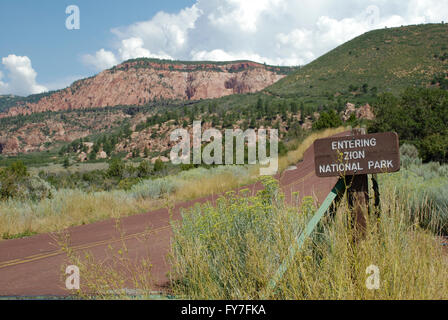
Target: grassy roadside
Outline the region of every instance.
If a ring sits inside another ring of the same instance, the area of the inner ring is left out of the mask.
[[[366,240],[353,242],[354,231],[350,228],[349,213],[346,203],[341,206],[334,221],[327,219],[319,227],[313,238],[306,241],[304,248],[296,257],[275,290],[265,294],[271,299],[448,299],[448,258],[438,240],[431,231],[422,228],[419,218],[421,211],[415,211],[407,201],[403,201],[396,190],[387,183],[382,192],[382,211],[380,219],[373,215],[369,218]],[[314,208],[306,199],[296,208],[285,205],[274,181],[267,181],[267,189],[256,197],[240,197],[230,194],[218,204],[216,208],[208,206],[197,207],[184,214],[183,222],[176,222],[171,256],[172,268],[172,286],[176,295],[193,299],[260,299],[271,278],[287,254],[289,246],[314,212]],[[366,286],[367,277],[366,270],[371,264],[379,268],[379,290],[369,290]]]
[[[108,192],[86,192],[75,189],[64,189],[53,192],[52,198],[38,201],[24,200],[11,200],[0,202],[0,236],[5,239],[14,238],[33,234],[59,231],[68,227],[87,224],[111,218],[119,218],[154,210],[165,206],[167,202],[174,203],[225,192],[254,182],[258,176],[258,166],[246,167],[234,166],[206,169],[200,168],[182,172],[174,176],[170,176],[154,180],[146,180],[126,191],[121,190]],[[317,139],[330,136],[347,130],[343,128],[337,128],[314,133],[310,135],[292,151],[285,156],[279,159],[279,167],[281,171],[300,160],[307,149]]]

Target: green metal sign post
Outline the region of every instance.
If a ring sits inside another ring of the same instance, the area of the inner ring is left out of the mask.
[[[340,178],[337,183],[313,217],[308,223],[306,227],[302,233],[296,238],[294,243],[289,249],[287,258],[282,263],[273,277],[270,281],[267,287],[265,292],[262,296],[263,299],[266,299],[269,295],[275,288],[292,262],[296,254],[302,247],[306,240],[311,234],[325,214],[330,208],[334,200],[338,197],[344,192],[345,192],[346,186],[344,179]]]

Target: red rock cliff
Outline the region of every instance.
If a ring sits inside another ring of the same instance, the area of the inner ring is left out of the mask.
[[[47,111],[55,111],[123,105],[143,105],[151,101],[163,99],[182,100],[194,100],[216,98],[237,93],[247,93],[259,91],[283,78],[288,68],[273,67],[251,62],[208,63],[188,63],[161,61],[146,59],[138,59],[123,63],[111,69],[106,70],[91,78],[83,79],[72,84],[69,88],[61,90],[43,98],[35,103],[21,103],[11,108],[6,113],[0,114],[0,118]]]

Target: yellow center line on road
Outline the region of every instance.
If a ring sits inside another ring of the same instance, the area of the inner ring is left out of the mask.
[[[128,235],[122,238],[116,239],[111,239],[99,241],[82,245],[71,247],[72,250],[77,251],[88,249],[100,246],[102,245],[115,243],[117,242],[129,240],[133,238],[147,234],[152,234],[157,232],[166,230],[172,227],[168,225],[163,227],[146,232],[147,231]],[[45,259],[63,254],[65,251],[61,249],[48,253],[37,254],[23,258],[2,262],[0,264],[0,270],[7,267],[14,266],[26,263]]]
[[[138,233],[128,235],[122,238],[118,239],[111,239],[94,242],[82,245],[75,246],[70,248],[71,249],[77,251],[88,249],[96,247],[107,244],[110,244],[131,239],[140,236],[147,234],[151,234],[171,228],[172,226],[169,225],[147,232],[146,231]],[[55,251],[33,255],[23,258],[0,262],[0,270],[7,267],[14,266],[30,262],[37,261],[56,256],[63,254],[65,251],[61,249]],[[305,176],[287,185],[282,187],[282,189],[285,189],[296,184],[303,182],[315,173],[312,171]]]

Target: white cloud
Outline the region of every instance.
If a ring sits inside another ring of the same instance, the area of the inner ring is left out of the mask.
[[[118,50],[122,60],[126,60],[145,57],[151,58],[168,59],[172,59],[172,57],[162,52],[158,54],[153,54],[147,49],[143,48],[144,43],[142,39],[137,37],[126,39],[121,41],[121,46]]]
[[[9,86],[5,83],[1,81],[3,77],[3,74],[0,70],[0,94],[5,93],[7,91],[8,87]]]
[[[40,93],[48,91],[46,87],[38,84],[36,81],[37,74],[32,67],[31,60],[26,56],[17,56],[12,54],[2,59],[2,63],[8,71],[9,82],[7,83],[0,81],[0,93],[4,94],[27,95]],[[4,75],[0,73],[0,80]]]
[[[42,84],[51,91],[52,90],[56,90],[68,87],[74,82],[80,79],[85,78],[85,76],[81,75],[77,75],[79,76],[70,76],[61,78],[51,82],[46,83]]]
[[[396,0],[348,0],[342,1],[322,0],[198,0],[193,6],[181,10],[176,14],[160,12],[150,19],[124,27],[113,29],[112,33],[116,36],[115,54],[109,53],[118,59],[124,60],[141,56],[185,60],[231,60],[248,59],[269,64],[290,65],[303,65],[345,42],[372,29],[412,24],[447,21],[448,13],[448,1],[432,0],[412,0],[408,1]]]
[[[267,10],[274,10],[283,1],[277,0],[229,0],[225,1],[220,1],[218,6],[207,16],[211,24],[219,26],[222,28],[229,28],[238,27],[241,31],[253,33],[256,32],[259,21],[263,13]]]
[[[136,23],[124,28],[116,28],[111,31],[120,39],[139,38],[144,42],[145,48],[152,52],[158,52],[159,55],[175,55],[180,53],[188,45],[188,33],[195,28],[195,21],[203,14],[196,4],[191,7],[183,9],[177,14],[170,14],[163,12],[159,12],[151,20]],[[124,50],[124,44],[122,41],[120,44],[121,49]]]
[[[206,51],[192,52],[192,60],[203,61],[231,61],[240,59],[249,60],[255,60],[262,61],[271,60],[264,57],[258,56],[260,55],[244,52],[236,52],[238,53],[230,52],[226,52],[220,49],[216,49],[211,51]]]
[[[85,64],[90,66],[96,70],[99,71],[110,68],[118,64],[118,61],[115,56],[113,52],[109,51],[106,51],[105,49],[101,49],[94,54],[96,55],[93,55],[87,54],[82,57],[82,59]]]

